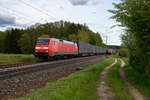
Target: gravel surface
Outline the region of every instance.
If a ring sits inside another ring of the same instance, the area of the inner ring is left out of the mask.
[[[60,61],[52,62],[47,62],[42,64],[38,64],[32,65],[31,66],[37,67],[42,66],[47,68],[38,70],[34,71],[31,71],[27,73],[10,77],[8,77],[5,79],[0,80],[0,100],[7,100],[10,98],[14,98],[26,95],[26,93],[35,91],[35,90],[44,86],[49,82],[51,82],[55,81],[60,78],[67,76],[72,73],[75,72],[78,67],[83,67],[83,68],[88,66],[89,65],[95,64],[99,62],[100,61],[107,57],[102,55],[100,56],[94,56],[78,58],[69,59]],[[26,66],[29,67],[30,67],[30,65]],[[26,67],[25,65],[24,67]],[[47,67],[48,66],[50,67]]]

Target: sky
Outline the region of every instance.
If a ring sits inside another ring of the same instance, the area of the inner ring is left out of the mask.
[[[3,31],[10,28],[26,28],[37,23],[42,23],[53,22],[57,21],[62,20],[68,21],[76,23],[85,24],[93,31],[95,32],[99,32],[102,37],[103,41],[109,45],[121,45],[121,41],[120,37],[122,33],[123,34],[122,28],[118,27],[120,26],[113,27],[111,27],[117,24],[119,24],[109,17],[114,16],[106,10],[113,9],[115,9],[114,8],[112,4],[114,2],[116,3],[120,1],[118,0],[0,0],[0,31]]]

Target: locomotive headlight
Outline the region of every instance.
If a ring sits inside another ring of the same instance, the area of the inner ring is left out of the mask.
[[[48,49],[48,47],[44,47],[41,49]]]
[[[35,49],[40,49],[40,47],[35,47]]]

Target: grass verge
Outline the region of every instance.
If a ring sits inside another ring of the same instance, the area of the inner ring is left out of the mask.
[[[9,64],[21,63],[32,62],[36,62],[36,58],[32,55],[18,54],[0,54],[0,65]]]
[[[26,96],[22,98],[16,99],[17,100],[96,100],[97,98],[97,83],[99,82],[99,78],[100,72],[102,72],[105,67],[112,63],[113,63],[114,59],[112,58],[108,58],[110,59],[107,59],[98,64],[96,64],[83,70],[77,72],[73,74],[68,77],[63,78],[59,80],[54,83],[50,83],[46,86],[45,87],[38,90],[36,92],[30,93]]]
[[[118,70],[121,64],[120,60],[118,60],[117,64],[112,67],[108,73],[108,77],[107,75],[108,80],[109,81],[107,81],[109,86],[111,87],[113,92],[114,92],[115,95],[117,100],[134,100],[132,96],[130,94],[127,88],[126,87],[126,86],[122,80],[119,73],[119,70]]]
[[[131,83],[144,95],[148,97],[146,98],[149,98],[148,100],[150,100],[150,83],[150,78],[149,78],[146,76],[138,72],[131,67],[127,62],[129,60],[125,59],[126,63],[125,69],[124,69],[126,76]]]

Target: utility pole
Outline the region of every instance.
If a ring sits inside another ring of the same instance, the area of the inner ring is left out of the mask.
[[[106,46],[108,42],[108,36],[106,36]]]

